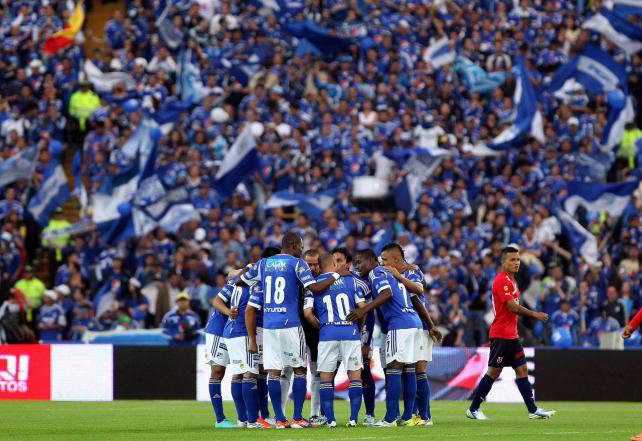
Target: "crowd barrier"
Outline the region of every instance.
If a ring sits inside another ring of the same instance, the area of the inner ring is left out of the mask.
[[[72,401],[108,401],[116,399],[179,399],[208,401],[209,366],[205,362],[205,346],[136,346],[101,344],[53,344],[49,345],[0,345],[0,400],[30,399]],[[566,350],[525,348],[530,378],[538,400],[584,400],[637,401],[642,394],[637,367],[642,351]],[[486,369],[489,353],[488,348],[451,348],[435,347],[428,371],[433,400],[468,400]],[[488,402],[521,402],[521,397],[515,385],[513,369],[505,369],[488,396]],[[376,347],[371,365],[377,388],[377,400],[385,399],[383,372]],[[336,397],[347,399],[348,378],[341,368],[336,378]],[[223,383],[223,399],[231,399],[229,374]]]

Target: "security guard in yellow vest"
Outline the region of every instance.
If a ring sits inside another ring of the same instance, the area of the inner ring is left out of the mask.
[[[62,262],[62,251],[70,242],[70,234],[63,234],[49,239],[43,240],[43,245],[53,249],[55,253],[55,257],[56,265]],[[57,207],[54,212],[53,216],[47,226],[42,233],[50,232],[67,227],[71,225],[66,219],[62,218],[62,207]]]
[[[78,120],[80,129],[83,133],[86,128],[86,120],[100,104],[100,100],[97,94],[92,91],[89,83],[86,79],[82,79],[79,83],[80,89],[73,93],[70,100],[69,109],[69,114]]]
[[[620,147],[617,154],[618,157],[626,158],[628,162],[627,166],[631,169],[635,167],[636,143],[638,139],[642,138],[642,131],[635,124],[635,122],[630,122],[626,124]]]

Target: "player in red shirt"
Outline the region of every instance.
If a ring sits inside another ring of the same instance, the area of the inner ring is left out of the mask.
[[[639,327],[642,322],[642,307],[624,329],[622,335],[623,338],[626,339],[630,338],[635,330],[639,328]],[[636,436],[630,437],[631,441],[642,441],[642,432]]]
[[[466,414],[467,418],[482,420],[488,419],[479,408],[491,389],[494,381],[499,377],[503,367],[510,366],[516,371],[516,383],[529,412],[529,419],[546,419],[553,415],[555,411],[549,411],[538,408],[534,401],[531,385],[528,379],[528,371],[524,351],[518,337],[517,326],[517,316],[521,315],[545,322],[549,319],[546,313],[532,311],[519,304],[520,293],[514,277],[519,269],[520,263],[519,250],[510,246],[503,249],[501,253],[501,272],[495,277],[492,288],[493,307],[495,314],[490,330],[490,355],[487,372],[481,380],[473,395],[472,403]]]

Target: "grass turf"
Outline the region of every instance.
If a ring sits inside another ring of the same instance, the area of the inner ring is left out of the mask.
[[[525,408],[520,404],[499,404],[485,403],[483,409],[492,421],[468,421],[464,415],[467,402],[432,402],[433,427],[370,428],[366,427],[350,428],[343,427],[349,415],[348,403],[335,401],[335,410],[339,427],[335,429],[322,428],[299,430],[247,430],[237,429],[217,430],[213,428],[213,413],[209,403],[185,401],[119,401],[99,403],[23,401],[0,401],[0,440],[113,440],[118,439],[139,440],[258,440],[362,441],[373,440],[491,440],[495,441],[510,440],[583,440],[627,440],[642,430],[642,403],[552,402],[539,403],[542,407],[559,410],[551,420],[528,420]],[[227,418],[233,419],[236,413],[231,402],[225,404]],[[384,414],[384,403],[377,403],[377,418]],[[292,403],[288,402],[288,416],[292,411]],[[310,409],[308,400],[304,410]]]

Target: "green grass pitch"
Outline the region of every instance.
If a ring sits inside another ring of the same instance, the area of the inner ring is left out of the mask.
[[[466,402],[432,402],[433,427],[370,428],[366,427],[350,428],[343,427],[348,417],[348,406],[346,402],[335,401],[335,410],[340,428],[331,428],[270,430],[214,429],[212,408],[207,402],[175,401],[121,401],[98,403],[17,401],[2,401],[0,405],[0,440],[199,440],[261,440],[357,441],[380,440],[467,440],[520,441],[524,440],[605,441],[627,440],[642,430],[642,403],[552,402],[539,403],[542,407],[559,410],[551,420],[528,420],[524,406],[520,404],[484,404],[483,409],[492,421],[474,421],[465,419]],[[235,415],[232,403],[225,403],[226,414],[231,420]],[[384,411],[384,403],[377,403],[377,416],[381,417]],[[288,403],[288,416],[292,411],[292,402]],[[304,410],[310,409],[308,401]]]

